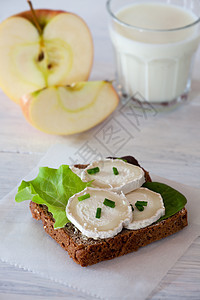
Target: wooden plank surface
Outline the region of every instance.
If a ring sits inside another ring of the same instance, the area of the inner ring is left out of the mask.
[[[133,151],[131,154],[135,155],[146,169],[155,174],[196,187],[200,187],[200,66],[200,51],[198,51],[193,77],[192,88],[189,102],[172,111],[158,112],[155,117],[149,116],[146,120],[143,116],[139,120],[139,131],[133,133],[134,137],[132,147]],[[38,162],[50,146],[56,143],[64,143],[68,139],[73,139],[73,137],[47,135],[31,127],[25,120],[21,112],[20,107],[12,102],[0,91],[0,181],[0,198],[7,194]],[[91,77],[93,79],[113,79],[115,73],[112,50],[108,34],[105,1],[80,0],[72,1],[44,1],[36,2],[34,6],[68,9],[81,15],[87,22],[92,32],[94,38],[95,52],[93,71]],[[92,299],[72,289],[50,281],[39,276],[1,262],[0,267],[0,299]],[[151,299],[200,299],[200,291],[199,287],[200,277],[200,253],[199,249],[200,245],[198,238],[186,253],[168,273],[151,296]],[[26,8],[23,2],[16,4],[15,0],[8,0],[0,5],[0,16],[1,20],[10,15]],[[94,131],[90,131],[91,136]]]

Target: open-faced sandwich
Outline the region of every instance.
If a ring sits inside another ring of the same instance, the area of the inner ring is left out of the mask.
[[[173,234],[187,226],[187,210],[185,209],[186,199],[181,193],[162,183],[152,182],[148,172],[141,168],[136,159],[130,156],[119,158],[109,158],[93,162],[88,165],[77,165],[73,166],[63,165],[58,169],[53,169],[46,167],[40,168],[37,178],[28,182],[22,181],[15,199],[19,202],[30,199],[30,209],[33,217],[37,220],[42,220],[45,231],[68,252],[75,262],[82,266],[86,266],[117,257],[137,250],[141,247]]]

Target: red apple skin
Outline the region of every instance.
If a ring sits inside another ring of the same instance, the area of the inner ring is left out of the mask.
[[[35,10],[34,10],[38,21],[42,29],[43,28],[44,28],[49,21],[57,15],[61,13],[66,13],[66,11],[58,10],[41,9],[37,9]],[[35,24],[33,20],[32,13],[29,9],[28,11],[25,11],[12,16],[13,17],[22,17],[28,20],[35,26]]]

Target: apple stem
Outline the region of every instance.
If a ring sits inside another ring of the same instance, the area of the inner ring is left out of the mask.
[[[32,13],[33,20],[38,31],[41,36],[42,34],[42,29],[39,23],[34,9],[31,1],[29,0],[27,0],[28,3],[30,7],[30,9]]]

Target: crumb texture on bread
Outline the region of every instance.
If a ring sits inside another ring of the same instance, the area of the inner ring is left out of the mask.
[[[46,206],[39,205],[31,201],[30,203],[30,207],[33,218],[37,220],[41,219],[45,230],[61,247],[65,249],[74,261],[82,266],[86,266],[98,263],[98,262],[111,259],[137,250],[142,247],[175,233],[187,226],[187,210],[184,208],[173,216],[167,219],[138,230],[130,230],[124,229],[113,238],[102,239],[96,240],[84,237],[81,233],[73,224],[69,223],[63,228],[55,230],[53,226],[54,224],[54,220],[52,216],[48,211]]]

